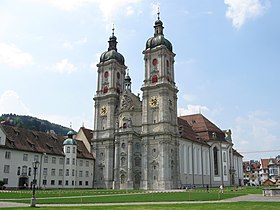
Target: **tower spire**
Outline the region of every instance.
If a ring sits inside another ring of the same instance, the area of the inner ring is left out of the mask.
[[[112,33],[112,37],[114,37],[114,33],[115,29],[114,27],[114,23],[113,22]]]
[[[158,3],[158,10],[157,14],[158,16],[158,20],[160,20],[160,3]]]
[[[125,90],[131,92],[131,79],[129,75],[129,70],[127,67],[126,72],[126,74],[124,82],[125,88]]]
[[[117,51],[117,39],[115,35],[114,34],[115,28],[113,23],[112,32],[112,36],[110,37],[108,43],[109,41],[109,46],[108,51],[113,50]]]

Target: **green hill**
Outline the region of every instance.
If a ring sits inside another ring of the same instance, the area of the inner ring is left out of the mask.
[[[72,129],[68,128],[54,123],[52,123],[46,120],[39,119],[35,117],[22,115],[10,114],[2,114],[0,117],[1,124],[2,123],[18,127],[32,130],[37,131],[45,132],[54,131],[57,135],[61,135],[65,136],[71,129],[75,134],[77,132]]]

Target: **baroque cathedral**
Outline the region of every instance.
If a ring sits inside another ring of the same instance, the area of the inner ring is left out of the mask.
[[[222,130],[201,114],[190,115],[177,117],[177,96],[178,90],[175,82],[174,59],[175,55],[171,42],[164,37],[164,28],[159,16],[154,25],[154,35],[146,41],[146,46],[143,52],[144,58],[144,81],[141,89],[142,97],[131,92],[131,81],[123,55],[117,51],[117,39],[113,32],[109,40],[108,50],[101,54],[100,61],[97,65],[98,70],[97,83],[97,89],[94,98],[95,105],[93,138],[92,139],[92,151],[95,157],[94,178],[94,188],[167,190],[185,187],[192,187],[217,186],[221,185],[230,186],[243,184],[242,157],[233,147],[230,130]]]

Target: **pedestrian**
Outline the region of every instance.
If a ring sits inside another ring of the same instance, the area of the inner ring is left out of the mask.
[[[207,183],[206,188],[206,189],[209,194],[209,185]]]
[[[222,193],[222,195],[224,191],[223,190],[223,185],[220,185],[220,189],[219,193]]]

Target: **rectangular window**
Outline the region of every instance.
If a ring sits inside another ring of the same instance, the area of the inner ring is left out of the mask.
[[[34,161],[39,161],[39,156],[38,155],[34,155]]]
[[[81,186],[82,185],[82,181],[79,181],[79,185]]]
[[[10,159],[11,157],[11,152],[10,151],[6,151],[5,154],[5,159]]]
[[[58,183],[58,185],[62,185],[62,180],[59,180]]]
[[[48,156],[45,155],[44,158],[44,163],[48,163]]]
[[[32,171],[31,167],[29,167],[28,172],[28,176],[31,176],[31,169]]]
[[[43,175],[48,175],[48,169],[47,168],[43,168]]]
[[[79,177],[82,177],[83,175],[83,171],[79,171]]]
[[[22,174],[23,176],[27,176],[27,166],[23,166],[22,169]]]
[[[75,171],[76,170],[72,169],[72,176],[75,176]]]
[[[67,179],[65,182],[66,187],[67,186],[69,185],[69,181]]]
[[[69,176],[69,169],[66,169],[66,174],[64,175]]]
[[[56,164],[56,157],[52,157],[52,164]]]
[[[63,176],[63,169],[59,169],[59,176]]]
[[[51,169],[51,175],[54,176],[55,176],[55,169]]]
[[[72,161],[72,165],[75,165],[75,158],[73,158]]]
[[[43,183],[44,186],[47,185],[47,180],[45,179],[44,178]]]
[[[85,181],[85,185],[88,186],[89,185],[88,181]]]
[[[59,164],[62,165],[64,164],[64,159],[63,158],[59,158]]]
[[[70,148],[69,145],[66,149],[66,153],[70,153]]]
[[[69,165],[70,163],[70,158],[67,158],[66,161],[66,165]]]
[[[86,171],[85,174],[86,177],[89,177],[89,171]]]
[[[79,166],[83,166],[83,160],[80,160],[79,162]]]
[[[51,185],[55,185],[55,180],[51,180]]]
[[[23,161],[28,161],[28,154],[23,154]]]
[[[86,161],[86,167],[89,167],[89,161]]]
[[[76,152],[76,148],[74,146],[72,151],[73,151],[74,154]]]
[[[7,186],[8,182],[8,178],[3,178],[4,185],[5,183]]]
[[[73,180],[72,182],[72,186],[74,186],[75,182]]]
[[[10,167],[9,165],[4,165],[4,173],[9,173]]]

